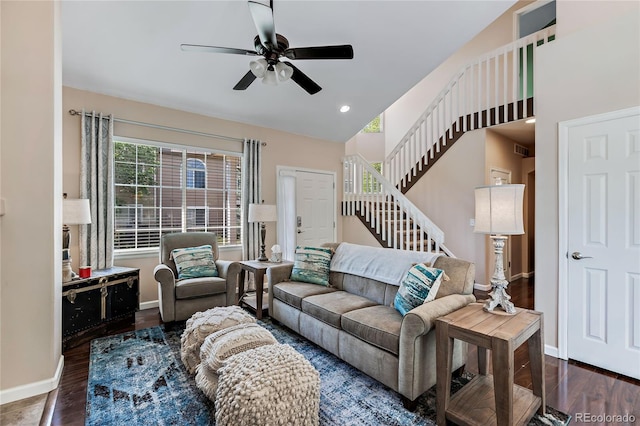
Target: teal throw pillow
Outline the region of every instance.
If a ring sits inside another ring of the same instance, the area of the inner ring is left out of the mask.
[[[172,257],[176,265],[178,273],[178,279],[182,279],[204,277],[218,277],[219,275],[214,259],[211,245],[203,245],[197,247],[181,248],[172,250]]]
[[[402,282],[394,300],[394,308],[404,316],[411,310],[424,303],[434,300],[441,282],[444,276],[444,271],[440,269],[429,267],[423,264],[416,264],[410,268]]]
[[[303,247],[297,246],[295,254],[294,264],[291,275],[291,280],[321,285],[325,286],[329,286],[329,275],[332,252],[330,248],[308,247]]]

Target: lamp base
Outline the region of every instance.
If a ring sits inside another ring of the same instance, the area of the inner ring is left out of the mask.
[[[492,235],[491,238],[493,240],[495,257],[495,266],[494,273],[491,280],[492,290],[490,294],[489,293],[490,298],[486,303],[483,309],[488,312],[492,312],[497,306],[501,306],[504,311],[508,314],[515,314],[516,312],[515,308],[512,302],[510,302],[510,297],[506,292],[506,288],[509,283],[505,278],[504,270],[503,253],[505,242],[508,237],[503,235]]]
[[[501,306],[504,311],[508,314],[512,315],[516,313],[515,306],[510,300],[511,297],[506,293],[506,287],[507,284],[497,284],[493,286],[493,290],[489,293],[490,299],[486,301],[483,309],[488,312],[492,312],[496,307]]]

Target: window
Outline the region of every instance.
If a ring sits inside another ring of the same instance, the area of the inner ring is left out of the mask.
[[[199,159],[193,158],[187,158],[187,179],[186,183],[188,188],[205,188],[206,171],[206,167],[203,161]]]
[[[383,116],[379,115],[376,117],[369,123],[363,128],[362,132],[365,133],[382,133],[382,117]]]
[[[211,151],[200,148],[177,148],[151,142],[126,140],[119,138],[114,143],[114,165],[115,181],[114,212],[114,250],[151,248],[158,247],[161,235],[173,232],[200,231],[217,232],[219,246],[241,244],[241,156]]]

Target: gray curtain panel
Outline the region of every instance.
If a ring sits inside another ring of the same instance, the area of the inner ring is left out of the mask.
[[[101,269],[113,267],[113,193],[114,183],[113,160],[113,117],[94,113],[86,113],[83,109],[81,124],[82,137],[81,156],[80,198],[90,199],[91,224],[82,226],[79,231],[80,243],[79,251],[81,265],[90,265],[93,269]]]
[[[249,204],[258,203],[262,203],[261,194],[261,157],[262,143],[257,140],[253,140],[245,139],[244,143],[243,158],[243,165],[242,169],[243,177],[242,183],[243,187],[242,195],[243,213],[243,225],[245,231],[243,235],[243,259],[247,260],[259,258],[259,254],[260,236],[258,223],[249,223],[247,219]]]

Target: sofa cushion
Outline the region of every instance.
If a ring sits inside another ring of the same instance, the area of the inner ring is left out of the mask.
[[[301,302],[305,297],[338,291],[336,289],[307,283],[286,281],[279,283],[273,287],[273,297],[298,309],[301,310]]]
[[[185,299],[217,294],[226,292],[227,283],[225,279],[217,277],[206,277],[204,278],[193,278],[180,280],[176,282],[175,291],[175,295],[176,299]]]
[[[402,282],[394,300],[394,306],[403,316],[416,307],[424,303],[434,300],[439,288],[444,275],[444,270],[429,267],[423,264],[416,264],[410,268]]]
[[[202,246],[173,249],[170,256],[174,260],[177,270],[179,279],[183,279],[203,277],[215,277],[219,276],[214,259],[212,245],[202,245]]]
[[[298,246],[295,251],[295,257],[294,264],[291,275],[291,280],[316,284],[325,286],[329,286],[329,271],[332,254],[332,250],[328,248],[312,247],[302,247]]]
[[[303,299],[301,305],[302,311],[312,316],[317,319],[337,328],[341,328],[341,315],[347,312],[365,307],[376,305],[376,303],[366,298],[343,291],[335,291],[335,292],[310,296]]]
[[[344,331],[369,343],[397,355],[399,354],[399,340],[403,316],[391,306],[376,305],[369,307],[350,311],[342,315],[341,322],[341,326]]]

